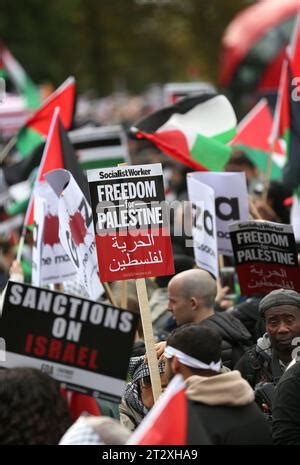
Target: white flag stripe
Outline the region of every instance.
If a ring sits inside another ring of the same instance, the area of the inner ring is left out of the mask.
[[[207,137],[214,137],[219,134],[222,134],[236,127],[237,119],[231,104],[225,96],[221,95],[218,95],[202,103],[197,105],[185,114],[174,113],[169,119],[169,120],[160,127],[157,132],[165,130],[178,129],[183,132],[187,131],[191,132],[195,132]]]

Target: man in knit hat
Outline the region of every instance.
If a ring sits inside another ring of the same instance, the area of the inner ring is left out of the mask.
[[[256,346],[251,347],[243,356],[236,366],[244,378],[251,384],[253,388],[259,383],[273,382],[276,385],[292,358],[292,352],[295,347],[292,340],[300,336],[300,294],[292,290],[280,289],[271,292],[260,301],[259,308],[260,313],[265,320],[266,328],[266,332],[262,338],[258,339]]]

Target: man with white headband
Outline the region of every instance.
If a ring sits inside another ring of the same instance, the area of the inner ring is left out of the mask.
[[[254,394],[249,384],[243,379],[238,371],[220,373],[221,363],[221,337],[216,331],[198,324],[187,324],[181,326],[173,331],[168,338],[164,355],[166,360],[166,375],[170,379],[176,374],[181,374],[186,381],[186,393],[189,404],[189,414],[196,415],[211,439],[213,444],[243,445],[266,444],[272,443],[269,427],[267,422],[254,401]]]

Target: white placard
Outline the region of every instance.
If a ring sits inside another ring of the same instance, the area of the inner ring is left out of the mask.
[[[212,188],[202,183],[192,176],[187,176],[187,181],[189,200],[191,201],[192,217],[192,230],[195,259],[197,266],[210,272],[216,279],[218,276],[218,261],[217,238],[215,211],[215,199],[214,192]]]
[[[53,283],[60,283],[74,279],[77,274],[76,270],[68,255],[61,244],[59,236],[58,199],[54,192],[47,183],[44,182],[35,188],[34,197],[34,230],[33,234],[34,238],[33,251],[32,284],[36,286],[42,286]]]
[[[69,256],[77,271],[81,283],[87,291],[91,299],[96,300],[104,291],[103,287],[100,281],[99,276],[94,233],[91,208],[78,185],[69,171],[62,169],[49,172],[45,176],[48,182],[54,191],[59,197],[58,207],[59,225],[59,236],[62,244]]]
[[[232,256],[233,254],[228,227],[228,225],[236,221],[244,221],[248,220],[249,211],[248,204],[248,198],[245,172],[232,173],[214,172],[193,172],[192,177],[214,189],[215,197],[215,205],[218,248],[218,253],[223,255]]]

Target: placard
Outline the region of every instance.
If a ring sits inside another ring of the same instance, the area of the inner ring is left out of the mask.
[[[165,201],[162,168],[160,164],[151,164],[102,169],[88,171],[88,178],[90,190],[98,260],[101,282],[174,274],[174,269],[168,217],[168,209]]]
[[[122,396],[137,323],[137,315],[127,311],[97,302],[69,295],[9,281],[7,286],[0,325],[0,335],[6,342],[6,361],[0,362],[3,367],[29,366],[41,369],[63,384],[68,389],[97,397],[100,396],[109,399],[118,399]]]
[[[201,182],[210,186],[214,190],[215,198],[216,225],[217,229],[218,253],[227,256],[232,256],[233,254],[228,226],[235,221],[244,221],[248,220],[249,214],[248,201],[248,197],[245,174],[244,172],[229,173],[225,172],[195,172],[190,175]]]
[[[241,290],[242,295],[261,294],[266,294],[273,290],[282,288],[300,291],[300,275],[298,265],[298,260],[293,229],[291,225],[282,224],[264,221],[249,221],[245,222],[237,222],[229,226],[230,233]]]
[[[199,181],[195,178],[188,175],[187,178],[188,194],[191,202],[192,216],[192,225],[193,243],[195,259],[197,266],[208,271],[216,278],[218,277],[218,260],[217,237],[215,210],[215,198],[213,189]]]

